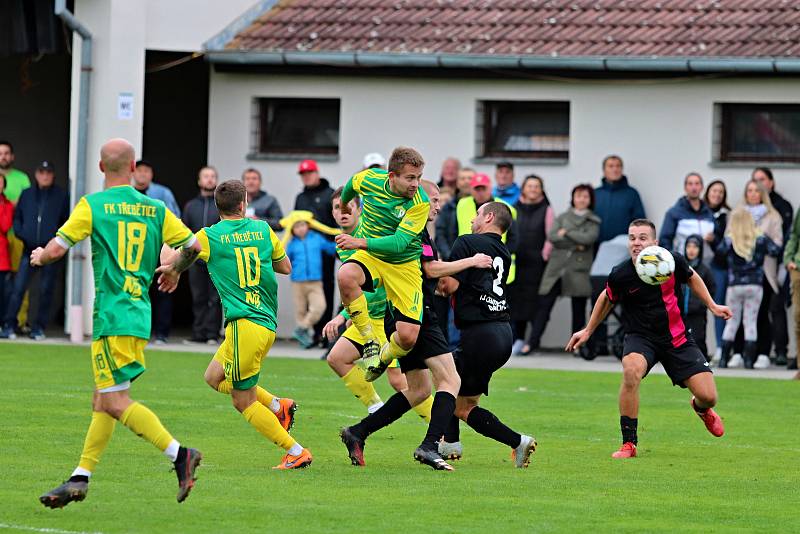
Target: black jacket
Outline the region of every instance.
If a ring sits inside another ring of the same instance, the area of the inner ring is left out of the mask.
[[[15,210],[13,226],[15,235],[22,240],[27,249],[45,246],[67,219],[69,212],[68,196],[65,190],[55,184],[48,188],[42,190],[35,182],[32,186],[22,192]]]
[[[200,195],[190,200],[184,207],[182,214],[182,220],[187,227],[194,233],[205,227],[211,226],[220,220],[217,208],[213,196],[205,196]]]
[[[783,240],[784,248],[790,236],[793,219],[793,209],[790,203],[786,199],[776,192],[772,191],[769,196],[774,208],[778,211],[782,219]],[[780,261],[783,258],[779,258]]]
[[[338,227],[332,215],[332,195],[334,191],[330,186],[327,179],[322,178],[317,186],[312,188],[305,187],[303,191],[296,196],[294,210],[307,210],[313,213],[316,220],[331,227]]]
[[[435,244],[437,248],[442,260],[448,261],[454,243],[458,235],[458,225],[456,213],[456,204],[459,199],[455,198],[442,207],[435,224],[436,230]]]

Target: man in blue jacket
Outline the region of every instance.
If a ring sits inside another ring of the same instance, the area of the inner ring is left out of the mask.
[[[690,235],[700,235],[706,243],[711,243],[714,239],[714,214],[701,198],[703,190],[703,181],[699,173],[691,172],[685,176],[684,185],[685,196],[681,197],[666,213],[658,240],[659,245],[674,252],[683,253],[686,240]],[[714,256],[710,246],[705,246],[702,259],[703,263],[708,264]]]
[[[623,161],[619,156],[609,155],[602,162],[603,176],[601,185],[595,189],[595,214],[601,218],[601,224],[598,245],[615,237],[622,234],[627,234],[629,223],[636,219],[645,218],[645,213],[638,191],[629,185],[627,177],[623,173]]]
[[[69,212],[68,196],[65,190],[54,184],[54,169],[50,162],[44,161],[36,168],[34,185],[23,192],[17,204],[14,217],[13,228],[16,235],[25,245],[18,273],[15,277],[11,297],[9,301],[0,338],[16,339],[17,315],[33,274],[40,273],[38,307],[36,318],[31,327],[30,337],[35,340],[44,340],[44,330],[49,322],[55,279],[61,262],[57,262],[41,267],[33,267],[28,260],[33,250],[46,245],[50,238],[67,219]]]
[[[493,197],[501,199],[509,205],[512,206],[516,203],[520,195],[521,191],[520,187],[514,182],[514,167],[512,163],[507,161],[502,161],[496,164],[495,179],[496,186],[493,191]]]

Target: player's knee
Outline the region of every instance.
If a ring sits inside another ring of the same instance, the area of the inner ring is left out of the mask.
[[[399,322],[396,334],[397,334],[397,342],[402,348],[410,350],[416,343],[419,331],[419,325],[415,325],[410,323],[403,323],[402,327]]]
[[[359,287],[358,274],[358,268],[351,264],[344,264],[337,272],[337,281],[340,288],[351,290]]]
[[[630,388],[637,387],[641,381],[641,371],[638,367],[633,365],[624,366],[623,371],[623,383],[625,386]]]

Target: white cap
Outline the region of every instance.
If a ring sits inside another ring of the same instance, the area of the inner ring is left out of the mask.
[[[363,162],[363,168],[367,169],[375,165],[378,165],[382,167],[386,166],[386,161],[384,157],[379,153],[369,153],[364,157]]]

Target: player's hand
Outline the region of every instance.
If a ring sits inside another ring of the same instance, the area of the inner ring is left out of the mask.
[[[572,335],[571,338],[565,348],[565,351],[569,352],[573,352],[578,349],[582,346],[587,343],[592,333],[587,329],[585,328],[577,332]]]
[[[793,271],[797,270],[797,264],[794,262],[789,262],[786,267],[787,267],[788,270]]]
[[[42,260],[42,257],[44,253],[44,247],[38,247],[32,251],[30,257],[30,264],[33,266],[43,266],[44,264]]]
[[[324,336],[329,340],[327,341],[333,342],[338,336],[339,330],[346,320],[343,316],[337,314],[334,318],[325,325],[322,332]]]
[[[714,304],[709,310],[717,317],[723,318],[723,319],[727,320],[732,317],[732,313],[729,307],[722,305]]]
[[[493,263],[493,259],[489,256],[482,253],[478,253],[473,256],[473,267],[481,269],[488,269],[492,268]]]
[[[357,250],[361,248],[365,248],[365,239],[357,238],[348,234],[343,233],[336,236],[335,240],[338,247],[343,250]]]
[[[159,274],[158,281],[158,289],[163,292],[168,293],[174,292],[178,285],[178,283],[181,275],[174,270],[171,264],[159,266],[156,270],[156,273]]]

